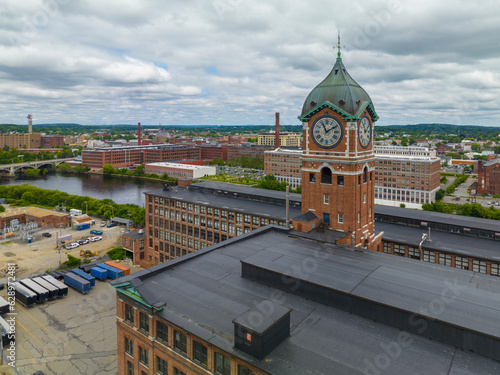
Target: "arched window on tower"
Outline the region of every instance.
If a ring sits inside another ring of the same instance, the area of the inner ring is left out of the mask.
[[[367,167],[365,167],[363,171],[363,183],[366,183],[367,181],[367,176],[368,172],[367,171]]]
[[[330,184],[332,183],[332,173],[330,169],[326,167],[321,170],[321,183]]]

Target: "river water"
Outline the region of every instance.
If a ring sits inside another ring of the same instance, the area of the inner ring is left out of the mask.
[[[159,190],[163,188],[164,184],[163,182],[148,181],[130,178],[120,178],[98,175],[72,175],[50,174],[44,178],[34,179],[27,179],[23,176],[17,176],[14,178],[0,180],[0,184],[7,185],[27,184],[49,190],[57,190],[76,195],[88,196],[99,199],[103,199],[108,198],[119,204],[132,203],[140,206],[144,206],[145,198],[143,192],[153,190]]]

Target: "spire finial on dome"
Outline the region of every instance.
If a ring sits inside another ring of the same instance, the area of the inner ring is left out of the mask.
[[[340,42],[340,30],[338,30],[338,48],[337,59],[341,59]]]

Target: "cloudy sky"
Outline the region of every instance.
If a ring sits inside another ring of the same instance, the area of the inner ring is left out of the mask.
[[[1,0],[0,12],[0,123],[27,124],[26,115],[31,112],[35,123],[67,122],[85,124],[150,124],[221,125],[274,124],[274,112],[281,112],[282,124],[299,124],[297,119],[306,96],[329,72],[336,58],[337,29],[341,29],[342,59],[349,73],[370,95],[380,118],[379,125],[432,122],[500,126],[500,2],[485,0],[478,4],[463,0],[380,1],[376,0],[356,1],[230,0]]]

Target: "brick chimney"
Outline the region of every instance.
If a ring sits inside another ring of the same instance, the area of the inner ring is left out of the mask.
[[[138,139],[137,143],[139,147],[141,144],[141,124],[139,121],[138,126]]]
[[[275,147],[276,149],[280,147],[280,143],[279,126],[279,113],[275,113],[276,120],[275,121]]]
[[[32,115],[30,114],[29,113],[27,117],[28,119],[28,134],[32,134]]]

